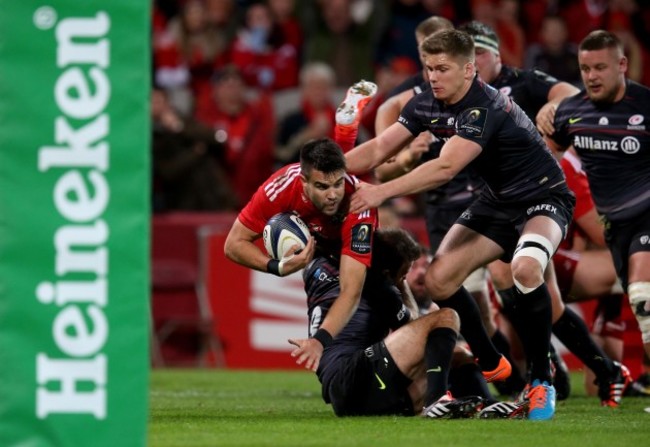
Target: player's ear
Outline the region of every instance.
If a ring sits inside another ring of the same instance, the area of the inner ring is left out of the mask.
[[[474,62],[470,61],[465,64],[465,78],[467,79],[471,79],[475,76],[476,72],[476,67]]]
[[[622,56],[619,61],[619,72],[622,73],[626,73],[628,68],[628,60],[626,56]]]

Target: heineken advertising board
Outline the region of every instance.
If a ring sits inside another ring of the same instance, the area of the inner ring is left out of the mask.
[[[0,0],[0,446],[145,446],[148,395],[149,215],[149,81],[150,77],[149,0],[53,0],[45,2]]]

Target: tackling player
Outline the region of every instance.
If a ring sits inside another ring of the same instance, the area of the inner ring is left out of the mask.
[[[463,323],[462,332],[484,369],[502,365],[505,359],[496,351],[485,331],[475,301],[460,285],[471,272],[495,259],[512,260],[512,270],[522,314],[528,329],[523,341],[525,351],[532,364],[529,419],[547,420],[553,417],[555,410],[555,395],[547,356],[550,348],[551,308],[549,292],[544,284],[543,274],[570,221],[575,199],[567,187],[561,170],[531,121],[513,101],[477,78],[474,60],[474,42],[469,34],[456,30],[445,30],[427,38],[421,46],[432,91],[419,94],[408,103],[398,121],[377,137],[347,153],[350,172],[365,172],[385,161],[424,130],[449,138],[436,159],[426,162],[405,175],[380,185],[364,185],[352,198],[351,211],[363,211],[391,197],[433,189],[447,182],[471,162],[486,183],[481,195],[460,217],[446,235],[427,273],[427,287],[439,305],[452,308],[458,312]]]
[[[411,312],[402,302],[410,293],[404,279],[410,265],[421,255],[420,247],[407,232],[401,229],[388,229],[375,232],[373,243],[373,260],[362,294],[360,304],[350,321],[330,346],[325,349],[317,373],[322,385],[322,396],[326,403],[331,403],[337,416],[372,415],[420,415],[431,418],[456,418],[473,416],[482,406],[483,400],[479,395],[455,399],[448,392],[448,382],[459,326],[458,315],[451,309],[436,310],[410,323]],[[303,273],[310,317],[310,333],[315,332],[340,293],[340,277],[343,273],[331,259],[317,256],[305,269]],[[476,368],[474,378],[482,382],[483,388],[475,391],[489,398],[489,391],[471,356],[467,356],[466,363]],[[301,346],[306,340],[289,340],[295,346]],[[465,375],[463,385],[470,381]]]

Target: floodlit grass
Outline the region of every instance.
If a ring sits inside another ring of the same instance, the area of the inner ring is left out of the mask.
[[[581,375],[573,375],[573,394],[567,401],[559,402],[554,420],[542,422],[519,420],[425,420],[421,418],[389,417],[337,418],[320,397],[320,387],[315,375],[307,372],[204,370],[153,370],[151,380],[149,445],[153,447],[246,446],[300,447],[315,446],[345,447],[349,446],[396,447],[406,446],[503,447],[507,446],[546,447],[648,446],[650,442],[650,414],[643,411],[650,405],[650,399],[625,398],[620,409],[601,408],[597,398],[584,396]]]

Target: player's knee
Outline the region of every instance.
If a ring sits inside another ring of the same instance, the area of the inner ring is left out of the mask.
[[[631,307],[638,322],[643,341],[645,343],[650,343],[650,282],[645,281],[643,282],[633,282],[628,287],[628,295]]]
[[[554,252],[553,244],[549,240],[542,236],[535,234],[527,234],[522,236],[516,249],[512,260],[511,267],[515,286],[524,294],[531,292],[540,286],[544,281],[544,272]]]
[[[435,312],[436,318],[435,327],[447,327],[452,329],[458,332],[460,328],[460,319],[456,311],[450,308],[442,308]]]
[[[438,274],[435,269],[429,269],[425,278],[425,284],[427,291],[430,295],[433,300],[443,299],[453,294],[455,290],[451,281],[447,281]]]

